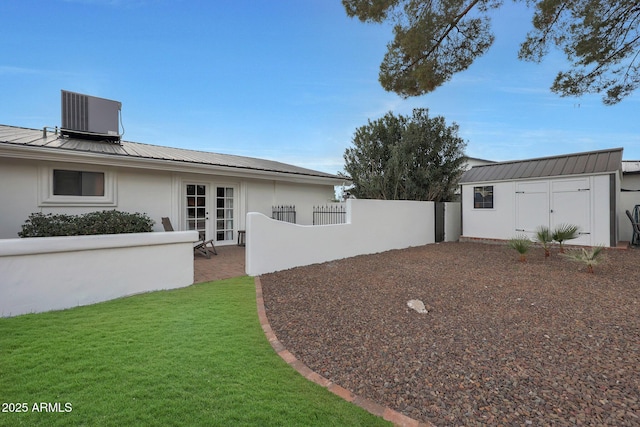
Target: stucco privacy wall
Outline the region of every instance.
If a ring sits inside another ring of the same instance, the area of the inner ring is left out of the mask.
[[[349,199],[347,203],[347,223],[338,225],[306,226],[287,223],[273,220],[259,213],[249,212],[247,220],[246,273],[253,276],[285,269],[354,256],[434,243],[435,239],[434,224],[434,202],[363,200]]]
[[[199,238],[196,231],[166,233],[144,233],[92,236],[55,237],[0,240],[0,316],[9,316],[69,308],[108,300],[128,295],[157,290],[184,287],[193,283],[194,268],[193,259],[193,242]]]

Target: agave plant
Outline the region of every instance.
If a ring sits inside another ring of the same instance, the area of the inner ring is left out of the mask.
[[[569,224],[561,224],[554,230],[551,237],[555,241],[559,242],[560,253],[564,253],[564,242],[579,237],[579,227],[575,225]]]
[[[550,256],[550,248],[553,241],[552,234],[549,228],[545,226],[541,226],[536,229],[536,239],[539,244],[543,247],[545,254],[545,258]]]
[[[527,236],[523,235],[519,235],[509,240],[508,244],[510,248],[515,249],[520,255],[520,262],[526,262],[526,254],[529,250],[532,242]]]
[[[590,274],[594,272],[594,266],[598,264],[602,259],[601,255],[604,249],[604,246],[598,246],[588,249],[584,248],[572,250],[562,255],[573,261],[581,262],[587,265],[587,270]]]

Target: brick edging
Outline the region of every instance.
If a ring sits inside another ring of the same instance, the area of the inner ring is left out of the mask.
[[[421,423],[396,411],[365,398],[359,396],[333,382],[312,370],[300,361],[290,352],[285,347],[278,339],[271,327],[266,314],[262,292],[260,277],[256,276],[254,279],[256,290],[256,298],[258,315],[261,326],[269,342],[278,355],[286,362],[307,379],[314,382],[347,401],[353,403],[374,415],[381,417],[397,426],[408,427],[435,427],[432,423]]]

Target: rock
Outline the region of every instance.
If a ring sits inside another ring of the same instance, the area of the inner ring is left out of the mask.
[[[415,300],[410,300],[407,302],[407,306],[412,309],[419,313],[425,314],[428,313],[427,309],[426,309],[424,304],[422,301],[413,299]]]

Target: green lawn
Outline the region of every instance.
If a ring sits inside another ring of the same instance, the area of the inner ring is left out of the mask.
[[[388,423],[345,401],[299,375],[274,352],[266,339],[258,321],[253,278],[243,277],[196,285],[178,290],[155,292],[69,310],[0,319],[0,380],[0,426],[67,426],[71,425],[108,426],[156,425],[161,426],[237,426],[241,425],[272,426],[374,426]],[[35,412],[43,401],[51,412]],[[29,410],[22,413],[7,413],[16,407]]]

